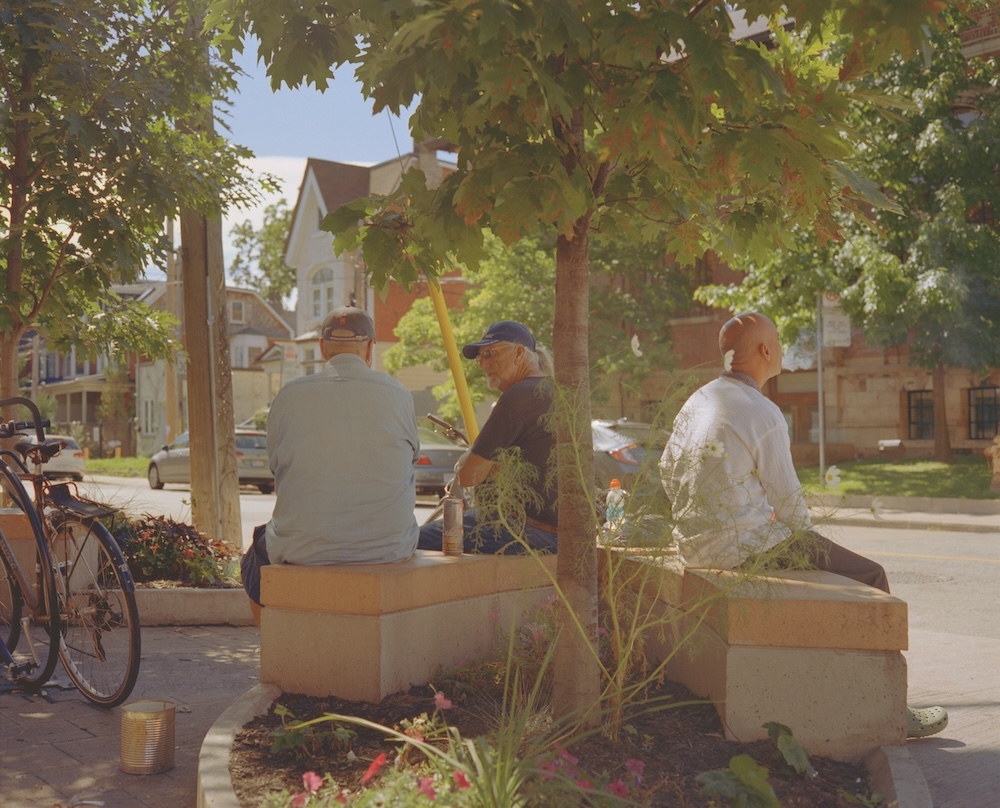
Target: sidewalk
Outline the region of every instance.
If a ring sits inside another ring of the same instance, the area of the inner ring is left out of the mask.
[[[138,776],[119,771],[120,717],[118,710],[104,711],[90,706],[72,686],[49,688],[38,697],[0,692],[0,804],[14,808],[67,808],[74,805],[103,804],[105,808],[186,807],[195,805],[198,756],[204,736],[221,713],[259,681],[259,633],[254,627],[187,626],[143,628],[143,660],[138,683],[129,701],[151,699],[175,702],[176,768],[163,774]],[[910,629],[910,702],[920,705],[940,703],[950,711],[951,723],[942,735],[907,743],[905,748],[926,780],[936,808],[985,808],[996,803],[1000,780],[1000,678],[994,674],[1000,655],[1000,640],[985,640]],[[946,513],[949,502],[922,504],[927,510],[903,510],[888,501],[879,527],[997,533],[1000,540],[1000,503],[993,503],[996,513]],[[867,503],[843,502],[831,522],[875,526]],[[830,512],[828,504],[813,510],[818,521]]]
[[[138,682],[128,702],[164,699],[175,703],[175,768],[156,775],[129,775],[120,771],[120,711],[93,708],[66,679],[60,667],[56,668],[67,689],[49,687],[38,696],[0,693],[0,803],[7,808],[65,808],[78,805],[102,805],[106,808],[192,808],[196,803],[197,764],[202,740],[219,715],[259,680],[259,635],[256,627],[146,627],[142,628],[143,656]]]

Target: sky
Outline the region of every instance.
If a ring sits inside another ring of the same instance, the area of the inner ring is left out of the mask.
[[[240,64],[246,75],[239,78],[239,93],[234,95],[229,111],[216,110],[229,130],[226,135],[231,142],[248,147],[256,156],[251,164],[254,170],[270,172],[282,182],[281,192],[267,196],[259,206],[249,210],[234,209],[223,220],[224,251],[227,267],[233,254],[228,233],[234,224],[248,220],[259,227],[266,206],[284,198],[290,207],[294,207],[307,156],[351,163],[376,164],[413,150],[405,119],[393,118],[385,111],[373,117],[371,103],[365,99],[350,69],[341,69],[326,91],[322,93],[310,87],[291,90],[284,86],[278,93],[272,92],[265,68],[257,64],[255,47],[251,46],[240,58]]]

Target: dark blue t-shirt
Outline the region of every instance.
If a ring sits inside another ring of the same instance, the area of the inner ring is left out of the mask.
[[[519,447],[522,458],[533,466],[536,472],[533,488],[541,498],[541,507],[534,501],[525,502],[525,512],[528,517],[553,525],[557,524],[557,489],[552,461],[554,457],[555,437],[551,430],[550,416],[553,400],[553,380],[548,377],[529,377],[514,384],[501,395],[473,445],[472,451],[481,457],[494,461],[501,450]],[[479,485],[489,485],[489,478]]]

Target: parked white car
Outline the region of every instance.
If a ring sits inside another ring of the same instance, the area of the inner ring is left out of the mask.
[[[82,449],[74,438],[66,435],[52,434],[46,434],[46,439],[62,441],[65,445],[59,453],[48,460],[43,466],[43,470],[46,477],[52,479],[68,478],[77,481],[82,481],[85,469],[85,457]],[[35,435],[26,436],[33,443],[38,443]]]

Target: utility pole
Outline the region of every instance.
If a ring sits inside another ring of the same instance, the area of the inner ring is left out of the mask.
[[[242,545],[238,475],[236,464],[235,429],[229,350],[221,217],[216,211],[211,217],[190,208],[180,212],[185,344],[187,353],[188,409],[193,524],[201,531],[239,549]],[[206,107],[179,124],[191,131],[214,132],[212,108],[210,101]],[[194,14],[190,24],[191,37],[201,38],[202,17]],[[207,43],[202,55],[207,66],[209,57]]]

